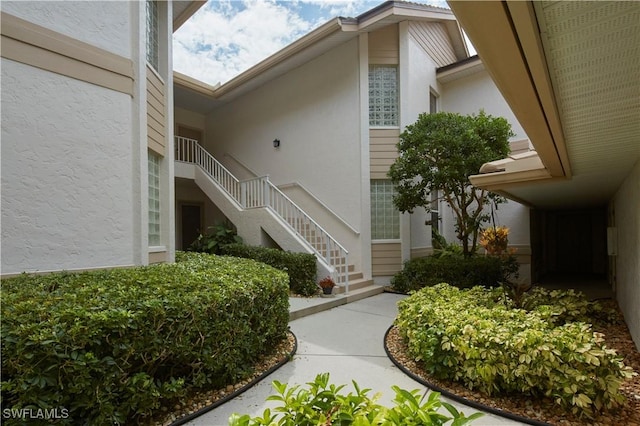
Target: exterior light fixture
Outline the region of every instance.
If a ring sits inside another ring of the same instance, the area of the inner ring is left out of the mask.
[[[278,139],[274,139],[273,142],[273,147],[275,148],[279,148],[280,146],[280,140]]]

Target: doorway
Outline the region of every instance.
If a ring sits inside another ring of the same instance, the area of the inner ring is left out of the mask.
[[[555,288],[573,288],[584,291],[591,290],[603,290],[597,294],[611,291],[607,281],[608,259],[606,245],[606,237],[607,215],[605,207],[570,210],[531,210],[532,281]]]
[[[181,204],[181,246],[182,250],[188,249],[192,243],[196,240],[202,231],[203,206],[199,204]]]

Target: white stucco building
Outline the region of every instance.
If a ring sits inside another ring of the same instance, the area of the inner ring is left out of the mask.
[[[2,19],[1,81],[2,103],[2,274],[138,265],[156,261],[173,261],[174,255],[173,106],[171,40],[173,30],[194,12],[203,2],[8,2],[1,3]]]
[[[640,4],[632,2],[453,2],[450,10],[408,2],[388,1],[358,17],[333,19],[223,85],[214,87],[172,71],[171,34],[204,3],[200,1],[146,2],[75,2],[2,2],[2,100],[2,277],[22,272],[93,269],[173,261],[175,249],[183,249],[209,225],[229,220],[246,242],[317,254],[320,277],[330,274],[351,291],[387,282],[406,260],[432,252],[428,220],[437,212],[440,232],[454,242],[453,217],[446,203],[436,201],[431,210],[401,215],[393,208],[387,171],[397,156],[396,144],[403,129],[423,112],[487,113],[506,118],[513,127],[512,157],[484,165],[471,182],[512,199],[497,210],[497,223],[510,227],[510,244],[517,249],[523,277],[537,282],[549,277],[599,277],[608,281],[615,293],[637,344],[640,340],[640,217],[638,210],[640,187],[640,110],[637,71]],[[479,56],[468,55],[460,22],[476,46]],[[571,16],[582,16],[594,25],[585,28]],[[611,52],[608,61],[598,60],[598,52]]]
[[[443,110],[469,114],[484,109],[487,113],[507,118],[516,133],[514,140],[524,140],[527,149],[527,137],[477,57],[469,58],[460,27],[448,9],[401,2],[387,2],[356,18],[336,18],[222,86],[214,88],[181,75],[175,77],[175,126],[178,135],[194,139],[236,178],[242,180],[264,176],[332,236],[348,253],[347,263],[365,279],[383,283],[401,269],[404,260],[431,253],[431,229],[424,225],[428,212],[400,215],[392,205],[391,196],[393,189],[387,173],[397,154],[396,145],[405,126],[414,122],[421,112]],[[219,203],[211,203],[211,192],[205,189],[205,179],[193,180],[193,171],[184,170],[182,164],[176,171],[177,243],[183,247],[202,229],[214,222],[229,218],[245,241],[255,244],[267,242],[291,249],[285,233],[266,229],[264,220],[257,221],[248,209],[242,214]],[[525,278],[529,272],[529,226],[527,209],[514,201],[500,207],[497,219],[512,229],[511,243],[519,249]],[[438,202],[440,231],[451,241],[455,240],[452,214],[444,202]]]

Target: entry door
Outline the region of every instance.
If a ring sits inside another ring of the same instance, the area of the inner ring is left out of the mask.
[[[202,229],[202,211],[200,205],[193,205],[183,204],[181,208],[182,226],[182,249],[185,250],[197,239]]]

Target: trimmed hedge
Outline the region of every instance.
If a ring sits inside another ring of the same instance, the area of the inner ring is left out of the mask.
[[[135,422],[160,406],[161,402],[183,395],[191,388],[216,388],[233,383],[250,374],[251,366],[286,336],[288,325],[288,291],[286,274],[265,265],[249,260],[232,259],[196,253],[182,253],[178,263],[73,274],[61,273],[40,276],[24,275],[3,281],[1,291],[3,306],[1,325],[2,353],[2,409],[38,408],[42,409],[65,408],[69,417],[60,422],[68,424],[119,424]],[[21,420],[6,420],[8,424],[22,424]]]
[[[503,289],[492,290],[479,287],[462,290],[444,283],[418,291],[399,303],[399,315],[395,323],[407,342],[410,355],[422,363],[427,372],[437,378],[458,381],[489,394],[522,393],[535,396],[545,396],[581,415],[589,416],[596,411],[618,407],[625,400],[619,391],[620,384],[633,373],[630,368],[625,366],[614,350],[605,348],[601,336],[593,332],[590,325],[583,322],[563,322],[583,319],[589,312],[582,298],[576,294],[554,294],[564,300],[556,306],[550,292],[538,289],[527,302],[532,311],[513,309],[501,302]]]
[[[445,282],[460,288],[468,288],[478,285],[489,287],[499,286],[505,276],[504,261],[498,257],[490,256],[473,256],[469,257],[457,256],[446,256],[440,257],[430,256],[428,257],[412,259],[405,262],[403,269],[392,278],[391,284],[395,291],[406,293]]]
[[[316,294],[319,288],[315,281],[317,272],[316,259],[314,255],[305,253],[297,253],[289,252],[277,249],[257,246],[249,246],[242,244],[232,244],[225,246],[221,251],[225,255],[252,259],[269,265],[273,267],[287,272],[289,276],[289,287],[294,293],[306,296],[310,296]]]

